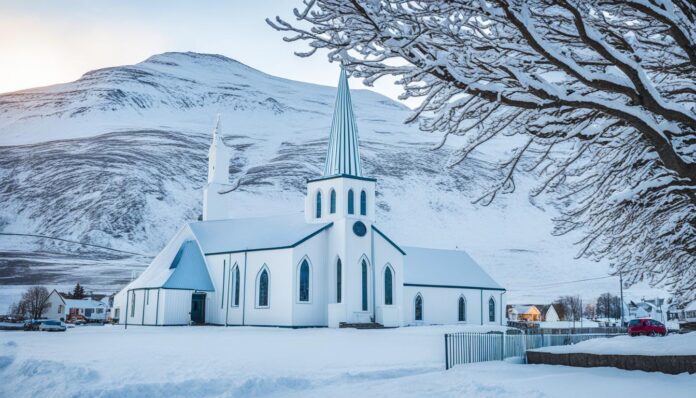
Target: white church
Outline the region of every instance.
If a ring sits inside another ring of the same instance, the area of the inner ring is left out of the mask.
[[[376,179],[363,175],[357,130],[346,74],[341,71],[323,176],[307,181],[304,214],[256,218],[227,218],[230,193],[223,193],[228,185],[229,153],[216,126],[210,148],[208,182],[203,194],[203,221],[188,223],[182,227],[142,274],[116,295],[112,314],[121,324],[154,326],[202,324],[233,326],[242,325],[296,327],[368,327],[466,323],[471,324],[504,324],[504,290],[464,251],[400,246],[375,224],[377,209],[375,205]]]

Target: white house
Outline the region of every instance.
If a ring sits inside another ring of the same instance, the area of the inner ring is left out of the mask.
[[[98,301],[91,298],[79,299],[71,299],[65,297],[54,289],[47,299],[47,306],[44,315],[46,318],[64,321],[68,319],[70,315],[81,315],[88,321],[101,322],[105,321],[109,309],[108,304],[102,301]]]
[[[337,328],[341,323],[352,324],[378,323],[385,326],[456,323],[503,324],[504,290],[464,251],[401,247],[376,225],[375,193],[377,180],[363,175],[359,149],[358,133],[345,72],[341,72],[323,175],[308,181],[304,212],[284,216],[228,219],[228,195],[220,193],[229,179],[227,149],[220,138],[219,123],[214,131],[209,156],[208,184],[204,190],[203,221],[188,223],[181,228],[141,275],[115,296],[114,315],[122,324],[155,325],[184,325],[192,323],[223,325],[266,325],[296,327],[328,326]]]

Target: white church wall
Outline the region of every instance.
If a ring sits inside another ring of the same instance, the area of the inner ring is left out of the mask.
[[[500,297],[500,291],[494,291],[475,289],[467,289],[432,287],[414,286],[403,286],[404,295],[403,306],[404,312],[403,321],[405,325],[452,324],[456,323],[479,324],[500,324],[501,320]],[[423,299],[423,321],[415,321],[415,300],[419,293]],[[488,299],[494,296],[496,314],[495,321],[490,322],[488,318]],[[459,297],[465,297],[465,321],[461,323],[458,319]],[[482,305],[481,298],[483,298],[483,307]]]
[[[191,300],[193,291],[189,290],[161,289],[160,294],[160,316],[159,325],[188,325],[190,321]]]
[[[293,249],[293,261],[292,265],[293,271],[293,326],[327,326],[327,307],[328,271],[327,248],[329,234],[326,230],[304,242]],[[304,303],[299,300],[299,267],[306,257],[310,266],[310,278],[309,301]]]
[[[294,300],[293,293],[293,267],[289,265],[293,263],[293,249],[288,249],[259,251],[248,252],[247,258],[246,289],[244,296],[244,325],[292,326],[292,308]],[[258,295],[257,280],[261,270],[265,266],[269,272],[269,307],[259,307],[257,299]]]
[[[403,254],[379,234],[374,231],[370,231],[373,237],[375,272],[376,270],[375,281],[376,310],[375,321],[389,327],[401,326],[402,322],[403,284],[404,279],[403,262]],[[385,273],[388,266],[391,270],[392,274],[392,305],[387,305],[385,301],[385,293],[386,289],[385,280]]]
[[[229,271],[229,254],[220,254],[216,255],[206,255],[206,262],[209,275],[215,292],[206,292],[205,313],[206,323],[221,325],[225,323],[225,312],[226,308],[225,297],[227,293],[227,274]]]
[[[228,255],[228,259],[227,280],[227,285],[225,293],[226,298],[225,309],[226,313],[224,321],[228,325],[242,325],[243,321],[244,290],[245,272],[244,266],[245,254],[243,253],[233,253]],[[239,270],[239,276],[240,280],[239,285],[239,300],[238,305],[235,305],[234,300],[234,290],[232,272],[236,266]]]

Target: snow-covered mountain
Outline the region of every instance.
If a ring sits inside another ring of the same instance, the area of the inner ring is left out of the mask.
[[[23,236],[0,235],[0,286],[35,284],[66,285],[75,282],[113,290],[130,278],[133,270],[140,270],[185,221],[196,220],[201,212],[202,187],[207,173],[206,155],[216,114],[222,114],[222,133],[226,144],[234,149],[230,165],[231,185],[240,184],[232,194],[236,215],[263,215],[302,211],[305,180],[321,174],[336,88],[297,82],[270,76],[224,56],[189,53],[164,53],[137,64],[90,71],[75,82],[0,95],[0,232],[51,236],[141,254],[137,255],[109,251],[96,247]],[[530,204],[525,193],[530,181],[522,181],[517,193],[501,198],[486,208],[470,204],[498,172],[481,152],[455,168],[446,168],[452,148],[431,150],[440,137],[429,136],[402,122],[411,112],[405,106],[368,90],[353,90],[353,100],[360,130],[361,150],[366,175],[378,177],[378,224],[402,244],[465,249],[508,289],[509,301],[537,301],[554,298],[559,294],[581,293],[589,298],[609,290],[618,293],[618,282],[614,277],[585,283],[536,287],[557,282],[607,276],[608,265],[574,259],[573,237],[550,237],[552,208]],[[651,292],[643,287],[632,292],[637,296]]]

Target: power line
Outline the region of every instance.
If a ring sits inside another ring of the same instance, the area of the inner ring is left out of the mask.
[[[53,240],[65,242],[98,248],[122,253],[134,255],[148,257],[152,257],[141,253],[136,253],[112,248],[104,246],[93,244],[76,241],[48,236],[42,235],[32,234],[16,233],[12,233],[0,232],[0,235],[15,236],[19,236],[32,237]]]
[[[527,286],[523,289],[513,289],[507,291],[517,291],[526,290],[532,288],[539,288],[550,287],[568,284],[583,282],[612,278],[616,277],[613,275],[606,276],[593,278],[582,279],[570,281],[566,281],[546,284],[539,285]]]

